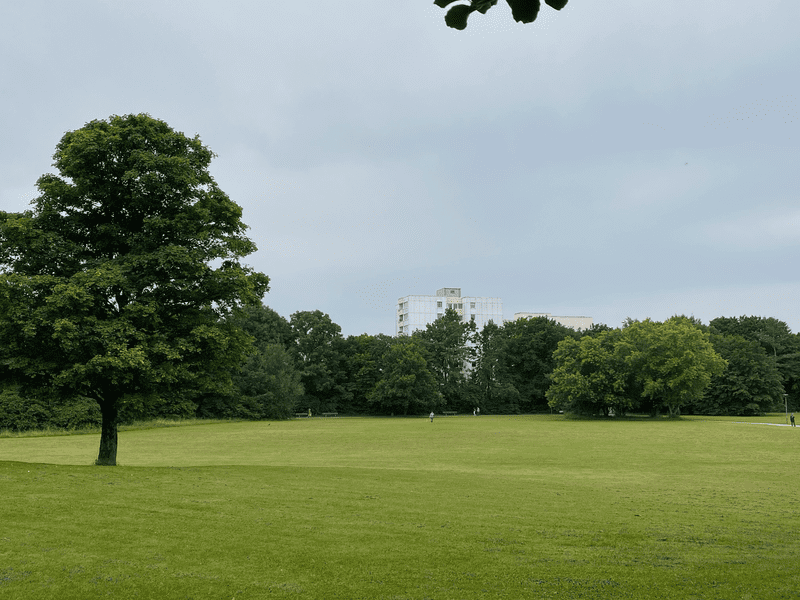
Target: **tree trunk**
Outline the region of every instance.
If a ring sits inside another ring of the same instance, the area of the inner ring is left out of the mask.
[[[117,421],[118,413],[118,405],[116,397],[106,397],[100,403],[102,422],[101,437],[98,457],[95,464],[105,466],[115,466],[118,441],[118,425]]]

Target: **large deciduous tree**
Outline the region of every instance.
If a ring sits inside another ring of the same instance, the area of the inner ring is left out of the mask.
[[[646,320],[641,322],[629,320],[623,329],[603,332],[584,336],[578,341],[567,339],[560,343],[555,354],[556,365],[552,376],[553,384],[547,394],[551,406],[580,414],[609,413],[611,409],[622,413],[638,408],[648,408],[654,416],[660,407],[666,407],[671,417],[679,416],[681,407],[698,403],[714,377],[721,376],[727,362],[716,353],[709,339],[709,333],[687,317],[674,317],[662,323]]]
[[[353,395],[348,389],[346,378],[347,358],[345,352],[345,342],[341,334],[341,327],[332,321],[328,314],[316,311],[299,311],[291,315],[290,322],[292,337],[290,344],[290,351],[301,374],[301,382],[304,388],[304,394],[296,408],[304,410],[310,408],[314,413],[330,411],[338,411],[340,407],[348,404]]]
[[[412,413],[435,411],[443,407],[444,401],[438,389],[437,382],[430,372],[422,349],[417,338],[404,338],[399,339],[389,347],[383,358],[382,377],[367,396],[369,401],[380,411],[386,413],[401,413],[405,415]]]
[[[205,394],[197,410],[199,415],[209,417],[225,417],[255,419],[283,419],[291,417],[303,393],[300,377],[288,349],[292,337],[290,323],[275,311],[264,305],[246,307],[231,318],[232,322],[252,337],[254,341],[253,352],[242,365],[236,365],[233,372],[233,385],[229,393]]]
[[[22,213],[0,213],[0,354],[15,375],[32,385],[58,389],[66,398],[81,394],[92,398],[101,406],[102,430],[97,464],[116,465],[118,416],[128,394],[140,400],[179,390],[207,391],[227,384],[233,369],[249,353],[250,337],[225,317],[247,305],[257,305],[268,290],[269,277],[239,263],[257,248],[246,236],[241,209],[218,186],[208,171],[213,155],[197,136],[190,138],[149,115],[139,114],[98,119],[62,136],[53,157],[58,174],[46,174],[36,182],[40,195],[32,201],[32,209]]]
[[[228,397],[232,400],[230,404],[232,410],[230,416],[251,419],[285,419],[291,417],[303,394],[303,387],[300,381],[300,374],[296,369],[291,356],[281,344],[273,343],[259,348],[249,357],[241,368],[234,376],[234,394]]]
[[[710,384],[703,397],[693,403],[692,408],[696,413],[712,415],[758,415],[779,407],[783,410],[783,389],[780,375],[773,359],[758,342],[736,335],[725,335],[712,332],[711,341],[715,350],[728,362],[724,370],[720,375],[712,377]]]
[[[467,374],[474,357],[473,337],[476,331],[476,326],[473,320],[463,321],[455,309],[447,308],[442,316],[427,325],[425,329],[416,331],[411,335],[420,341],[428,362],[428,367],[436,379],[445,402],[445,408],[452,409],[465,408],[464,399],[466,390]]]
[[[519,412],[520,394],[514,385],[510,383],[508,374],[504,367],[509,358],[505,353],[505,331],[502,325],[498,325],[490,320],[475,336],[475,355],[474,366],[471,373],[471,379],[473,386],[475,404],[486,414],[513,414]]]
[[[351,400],[346,412],[357,413],[370,413],[375,405],[369,398],[377,383],[383,378],[385,369],[385,357],[391,347],[401,339],[382,334],[374,335],[362,334],[358,336],[349,336],[345,341],[346,371],[347,388],[351,394]]]
[[[789,395],[789,406],[796,405],[800,399],[800,334],[793,334],[785,322],[775,318],[754,316],[743,316],[739,317],[720,317],[713,320],[709,323],[710,332],[728,335],[737,335],[758,343],[763,347],[767,355],[771,357],[780,375],[783,391]],[[783,403],[782,395],[780,402]]]
[[[546,394],[550,407],[575,414],[594,415],[601,413],[607,416],[613,411],[617,414],[623,414],[634,407],[635,401],[628,392],[628,372],[618,350],[620,330],[612,330],[584,336],[579,340],[569,337],[560,342],[554,354],[556,367],[550,376],[553,382]]]
[[[714,376],[722,375],[727,362],[716,353],[709,339],[709,334],[685,317],[674,317],[662,323],[647,320],[633,323],[624,329],[622,339],[619,343],[628,367],[642,386],[642,395],[667,408],[671,417],[679,417],[681,407],[700,399]]]
[[[573,330],[541,315],[540,317],[523,318],[504,323],[504,340],[501,359],[506,380],[518,390],[520,395],[520,407],[523,412],[543,411],[548,409],[546,394],[551,384],[550,375],[555,367],[554,353],[559,343],[567,337],[576,338],[580,335]]]

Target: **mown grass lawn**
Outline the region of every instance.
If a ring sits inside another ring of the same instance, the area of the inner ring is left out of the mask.
[[[736,423],[745,419],[717,419],[572,421],[559,417],[467,417],[434,419],[304,419],[285,422],[231,423],[122,431],[118,467],[94,467],[99,435],[0,438],[0,599],[159,598],[167,599],[352,598],[410,599],[511,598],[759,599],[800,597],[800,484],[800,434],[796,428]],[[750,421],[784,422],[777,417]]]

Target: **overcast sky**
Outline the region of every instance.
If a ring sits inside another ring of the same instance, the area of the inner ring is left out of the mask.
[[[25,211],[62,135],[96,118],[145,112],[202,141],[218,154],[210,169],[222,189],[244,209],[244,219],[259,250],[246,261],[272,278],[265,303],[286,317],[299,310],[322,310],[343,328],[343,335],[393,333],[397,298],[410,294],[432,294],[440,287],[461,287],[463,295],[501,297],[506,319],[522,311],[587,316],[616,328],[627,317],[662,320],[674,314],[692,314],[706,322],[718,316],[775,316],[800,331],[800,83],[800,3],[775,0],[571,1],[560,13],[544,5],[535,24],[516,24],[503,0],[485,15],[472,14],[467,31],[447,29],[443,12],[429,0],[269,1],[27,1],[6,3],[0,23],[0,209]]]

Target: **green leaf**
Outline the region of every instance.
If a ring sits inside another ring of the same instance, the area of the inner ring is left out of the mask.
[[[445,17],[445,23],[450,27],[459,30],[464,30],[467,26],[467,21],[469,14],[475,10],[473,7],[464,5],[458,5],[449,10]]]
[[[508,5],[511,7],[513,17],[517,22],[528,23],[535,21],[540,8],[540,0],[507,0]]]
[[[545,3],[556,10],[561,10],[568,2],[568,0],[545,0]]]
[[[476,11],[484,15],[489,9],[497,4],[497,0],[472,0],[472,5]]]

